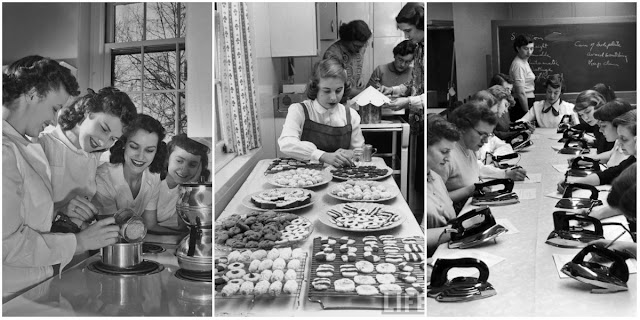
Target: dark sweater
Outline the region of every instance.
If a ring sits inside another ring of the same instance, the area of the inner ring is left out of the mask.
[[[636,156],[629,156],[628,158],[621,162],[618,166],[614,166],[607,169],[601,172],[596,173],[600,180],[601,185],[611,184],[614,179],[620,175],[620,173],[631,165],[636,162]]]
[[[586,132],[593,133],[595,140],[595,146],[598,154],[611,150],[614,146],[614,142],[607,142],[605,137],[599,130],[599,126],[597,125],[591,126],[587,123],[583,122],[581,118],[581,123],[572,127],[579,130],[585,130]]]

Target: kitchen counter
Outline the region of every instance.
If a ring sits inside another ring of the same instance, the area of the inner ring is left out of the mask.
[[[105,275],[89,270],[88,265],[101,259],[99,253],[62,272],[61,276],[55,276],[2,305],[2,316],[208,316],[212,316],[212,284],[208,282],[195,282],[178,279],[174,274],[178,269],[178,262],[175,253],[176,243],[154,243],[163,247],[166,251],[156,254],[144,253],[143,259],[158,262],[164,267],[162,271],[148,275]],[[159,239],[163,237],[156,236],[150,238]]]
[[[309,189],[316,193],[318,200],[311,206],[291,212],[306,218],[313,223],[314,229],[313,233],[299,245],[307,254],[306,264],[304,272],[304,280],[300,294],[298,298],[283,297],[275,298],[269,297],[259,298],[253,301],[249,298],[242,297],[225,299],[215,299],[215,316],[320,316],[324,317],[367,316],[377,317],[382,316],[424,316],[424,299],[420,299],[417,303],[401,301],[396,304],[389,303],[384,306],[386,310],[365,310],[374,307],[381,308],[382,299],[360,298],[347,301],[343,297],[325,301],[324,306],[329,308],[338,306],[359,307],[361,310],[326,310],[318,303],[309,301],[307,294],[307,282],[309,281],[313,239],[322,236],[330,237],[376,235],[388,234],[400,237],[417,236],[424,236],[416,220],[407,203],[400,194],[393,199],[381,203],[392,207],[399,213],[407,217],[404,223],[394,229],[383,231],[373,231],[369,233],[341,231],[328,226],[319,221],[319,216],[331,206],[344,202],[329,196],[329,190],[342,181],[333,179],[327,184]],[[264,159],[257,164],[241,187],[218,219],[223,219],[234,213],[241,214],[253,211],[242,204],[243,198],[250,194],[275,187],[267,183],[266,170],[273,159]],[[391,176],[379,181],[399,190]],[[379,166],[384,165],[383,158],[373,157],[373,164]],[[216,250],[214,256],[226,256],[228,252]],[[392,310],[395,306],[398,310]]]

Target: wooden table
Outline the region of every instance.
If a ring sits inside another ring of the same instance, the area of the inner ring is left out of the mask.
[[[631,274],[628,283],[629,291],[610,294],[591,294],[589,286],[570,278],[560,279],[551,254],[564,254],[575,255],[580,249],[563,249],[546,244],[545,240],[553,229],[552,213],[558,200],[544,196],[556,190],[556,185],[564,176],[551,165],[566,164],[570,155],[560,154],[552,150],[551,146],[562,146],[557,141],[561,136],[553,129],[537,129],[532,138],[534,145],[524,150],[519,164],[527,170],[528,174],[542,173],[541,183],[531,184],[516,183],[514,190],[523,189],[535,189],[536,199],[522,200],[517,204],[500,207],[492,207],[491,210],[496,219],[508,219],[520,232],[516,234],[507,234],[497,238],[497,243],[483,246],[480,250],[506,259],[490,268],[489,282],[496,288],[497,295],[486,299],[454,304],[438,302],[431,298],[427,299],[427,316],[637,316],[637,274]],[[606,238],[610,240],[621,232],[621,228],[605,227],[605,234],[615,234]],[[437,249],[436,254],[446,253],[448,249],[444,243]],[[600,192],[600,199],[606,199],[606,193]],[[619,240],[630,240],[628,233]]]
[[[311,262],[313,238],[324,236],[340,237],[345,235],[354,236],[391,234],[397,236],[424,236],[416,220],[402,196],[398,194],[394,199],[382,203],[391,206],[400,213],[406,216],[405,222],[399,227],[386,231],[366,233],[356,233],[343,231],[331,228],[318,221],[319,216],[332,206],[343,202],[328,195],[329,190],[336,184],[343,181],[333,179],[328,184],[310,189],[317,193],[318,199],[312,206],[294,211],[294,213],[310,220],[315,225],[312,235],[299,246],[308,253],[305,271],[305,278],[299,300],[287,299],[269,299],[257,301],[252,304],[250,299],[233,299],[225,300],[219,299],[215,301],[215,316],[324,316],[344,316],[350,314],[361,316],[374,316],[387,315],[396,316],[405,314],[410,315],[424,315],[424,304],[422,304],[422,311],[400,312],[384,312],[377,310],[325,310],[317,303],[309,302],[307,298],[307,284]],[[254,211],[242,205],[242,199],[249,194],[275,187],[267,183],[267,177],[264,173],[273,159],[260,160],[237,193],[222,213],[219,219],[223,219],[228,216],[235,213],[241,214]],[[388,177],[380,182],[398,189],[392,177]],[[384,165],[383,159],[374,156],[372,163],[380,166]],[[215,251],[216,256],[225,255],[229,252]]]

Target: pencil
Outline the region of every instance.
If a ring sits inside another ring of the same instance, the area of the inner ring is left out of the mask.
[[[623,232],[608,244],[605,248],[606,249],[608,248],[616,241],[622,236],[624,235],[626,231],[623,231]]]

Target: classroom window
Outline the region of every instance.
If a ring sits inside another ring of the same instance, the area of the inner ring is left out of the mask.
[[[148,2],[146,3],[113,3],[107,5],[106,16],[107,23],[105,45],[106,62],[109,70],[107,83],[127,93],[137,107],[138,112],[148,114],[161,122],[167,131],[167,139],[178,133],[186,133],[187,123],[185,108],[187,73],[187,64],[185,50],[186,22],[186,5],[182,3],[173,3],[169,2],[157,3]]]

